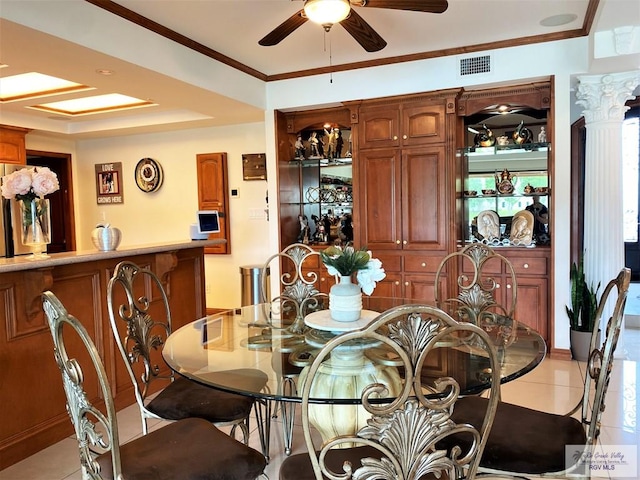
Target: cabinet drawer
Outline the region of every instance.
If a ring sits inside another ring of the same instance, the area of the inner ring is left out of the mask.
[[[520,257],[516,258],[509,258],[514,268],[516,275],[546,275],[548,272],[548,266],[547,258],[533,257]]]
[[[435,256],[415,255],[417,256],[408,255],[404,257],[404,272],[431,273],[435,273],[443,258],[442,256]]]
[[[401,266],[402,259],[401,255],[387,253],[383,254],[373,251],[373,258],[377,258],[382,262],[382,266],[386,272],[402,272],[402,264]]]

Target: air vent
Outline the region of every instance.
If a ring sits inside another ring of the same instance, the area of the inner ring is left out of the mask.
[[[460,76],[474,75],[478,74],[489,73],[491,72],[491,58],[488,54],[483,56],[471,57],[460,59]]]

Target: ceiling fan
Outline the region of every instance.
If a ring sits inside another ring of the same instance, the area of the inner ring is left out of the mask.
[[[302,25],[309,20],[322,25],[327,33],[335,23],[340,23],[351,36],[368,52],[374,52],[383,49],[388,43],[357,13],[353,7],[381,8],[433,13],[443,13],[448,7],[448,0],[305,0],[303,8],[282,23],[258,42],[261,46],[273,46],[280,42]]]

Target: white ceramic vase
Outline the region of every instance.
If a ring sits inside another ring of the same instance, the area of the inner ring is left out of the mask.
[[[349,322],[358,320],[360,318],[362,309],[362,292],[360,286],[351,282],[351,276],[340,276],[339,282],[331,287],[329,295],[329,308],[332,319],[339,322]]]

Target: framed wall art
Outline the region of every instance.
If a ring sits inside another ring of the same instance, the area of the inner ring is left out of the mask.
[[[95,165],[97,200],[97,204],[124,204],[124,199],[122,185],[122,162],[98,164]]]

